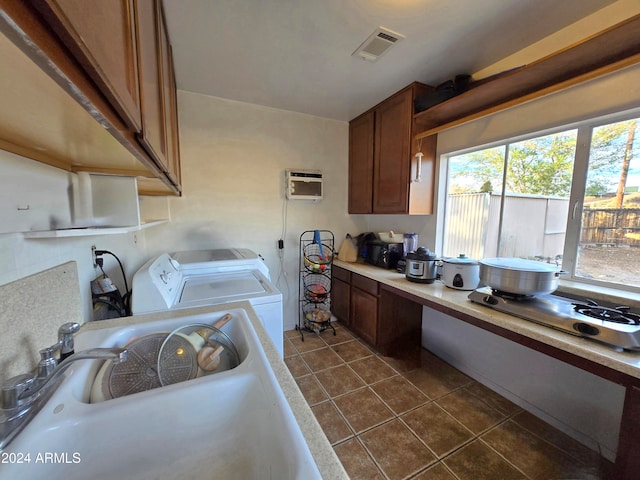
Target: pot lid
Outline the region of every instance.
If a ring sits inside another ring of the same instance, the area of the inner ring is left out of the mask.
[[[418,247],[415,252],[411,252],[406,255],[406,258],[410,260],[416,260],[431,261],[436,260],[436,254],[432,252],[427,248],[423,247]]]
[[[521,271],[546,272],[556,272],[560,269],[554,265],[533,260],[528,260],[519,258],[505,257],[501,257],[499,258],[489,258],[480,260],[481,264],[491,267],[496,267]]]
[[[465,254],[461,254],[457,257],[445,258],[443,258],[443,262],[456,264],[460,264],[477,265],[478,261],[474,259],[468,257],[467,258]]]

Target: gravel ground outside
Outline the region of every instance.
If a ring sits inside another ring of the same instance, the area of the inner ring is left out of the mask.
[[[581,248],[577,270],[577,274],[584,277],[598,280],[614,282],[628,285],[640,287],[640,248],[628,247],[610,247],[590,246]]]

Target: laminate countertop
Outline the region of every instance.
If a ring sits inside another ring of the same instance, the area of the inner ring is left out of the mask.
[[[445,286],[443,282],[437,280],[431,284],[423,284],[408,281],[404,275],[394,270],[388,270],[366,264],[345,262],[335,259],[334,265],[374,280],[398,293],[409,295],[411,299],[428,307],[435,308],[472,323],[479,327],[517,341],[528,346],[539,344],[544,352],[571,363],[576,359],[582,368],[583,364],[591,368],[585,368],[596,374],[620,383],[638,383],[634,381],[625,381],[624,375],[640,381],[640,352],[621,351],[588,339],[573,335],[506,314],[472,302],[468,299],[469,291],[456,290]],[[545,351],[545,347],[550,347],[549,352]],[[619,379],[616,372],[622,374]],[[581,358],[587,362],[579,362]]]

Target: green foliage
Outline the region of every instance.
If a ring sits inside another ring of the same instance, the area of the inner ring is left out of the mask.
[[[552,135],[509,145],[505,187],[509,193],[534,194],[549,196],[568,196],[570,191],[575,145],[575,131]],[[483,150],[452,159],[451,176],[452,193],[463,193],[492,191],[496,185],[502,185],[502,173],[504,169],[505,147]]]
[[[514,193],[533,194],[547,196],[568,197],[570,193],[577,131],[576,130],[516,143],[510,146],[509,151],[507,182],[507,191]]]
[[[480,192],[483,193],[490,193],[493,191],[493,187],[491,181],[487,180],[487,181],[483,183],[483,184],[480,188]]]
[[[467,193],[482,192],[501,191],[503,183],[503,173],[505,169],[505,156],[507,159],[505,188],[507,193],[536,195],[568,198],[570,194],[575,153],[577,130],[572,130],[507,145],[483,150],[451,158],[449,163],[450,175],[449,193]],[[621,166],[625,153],[625,143],[628,136],[629,128],[635,128],[635,119],[593,128],[586,192],[587,196],[598,196],[614,190],[619,179]],[[636,141],[632,153],[633,158],[640,157],[640,142]]]
[[[590,181],[585,190],[585,195],[591,197],[597,197],[606,194],[608,190],[608,185],[600,181]]]

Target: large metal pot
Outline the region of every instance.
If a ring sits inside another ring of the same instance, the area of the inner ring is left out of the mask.
[[[496,290],[519,295],[536,295],[550,293],[557,290],[559,275],[563,273],[555,265],[517,258],[489,258],[480,260],[480,281]]]

